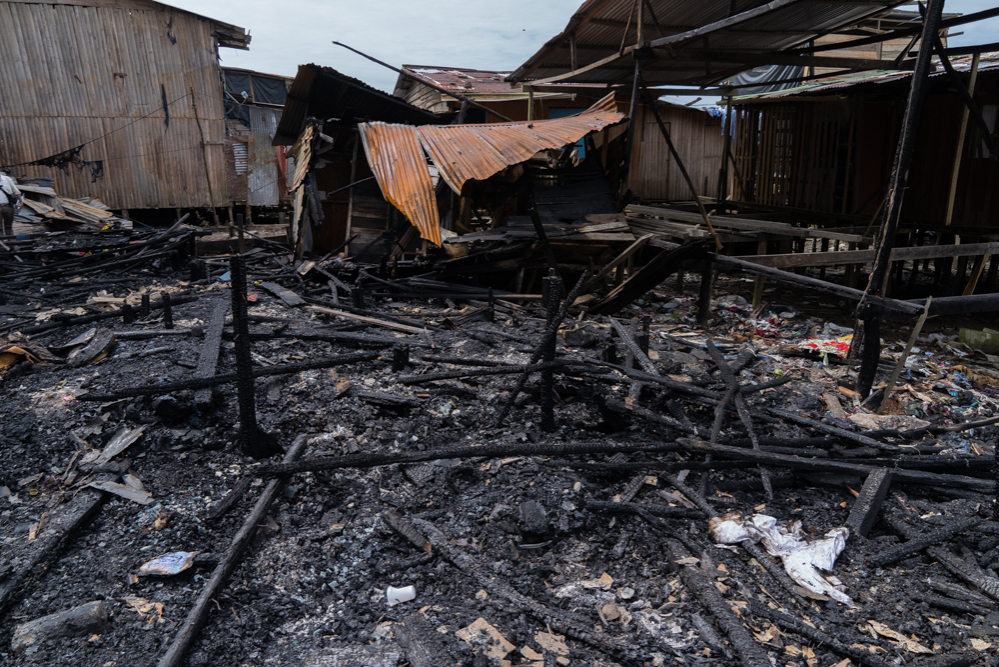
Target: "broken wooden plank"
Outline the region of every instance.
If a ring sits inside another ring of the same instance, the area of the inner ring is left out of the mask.
[[[870,242],[870,239],[861,235],[849,234],[821,229],[812,229],[796,227],[786,223],[740,218],[729,216],[712,215],[709,220],[717,227],[727,227],[732,229],[763,232],[803,238],[825,238],[847,242],[860,243]],[[672,209],[635,205],[630,205],[625,208],[625,212],[660,217],[693,224],[701,224],[703,220],[700,214]]]
[[[309,310],[369,324],[412,334],[423,334],[426,330],[415,327],[396,323],[362,315],[359,315],[345,311],[320,306],[310,305],[305,308]]]
[[[158,667],[178,667],[184,663],[187,651],[194,642],[207,619],[212,606],[213,599],[223,590],[227,580],[239,562],[245,549],[257,532],[258,525],[264,517],[282,484],[281,479],[272,479],[267,484],[254,507],[231,542],[222,560],[215,569],[167,651],[158,663]],[[283,460],[286,464],[295,461],[308,445],[308,437],[302,434],[293,442]]]
[[[676,442],[693,451],[725,455],[726,457],[766,464],[771,466],[818,472],[835,472],[864,477],[875,471],[879,467],[820,458],[807,458],[733,447],[685,438],[678,438]],[[967,489],[983,493],[993,493],[996,485],[995,480],[977,478],[959,475],[936,473],[906,469],[898,469],[894,471],[896,480],[900,482]]]
[[[24,556],[6,557],[7,564],[13,566],[13,571],[5,577],[0,586],[0,614],[4,614],[8,608],[23,596],[34,582],[42,577],[50,565],[55,561],[62,549],[79,530],[86,526],[102,505],[107,495],[95,489],[83,489],[72,500],[57,511],[37,537],[30,544]],[[108,480],[118,478],[107,476]]]
[[[868,475],[860,493],[852,507],[846,525],[854,534],[865,537],[876,522],[883,503],[889,490],[893,478],[891,469],[883,468],[874,471]]]
[[[609,275],[616,268],[644,247],[647,243],[655,235],[651,234],[646,234],[635,241],[617,256],[605,265],[598,274],[591,278],[583,288],[584,290],[591,285],[598,284]]]
[[[279,298],[283,303],[289,307],[296,307],[306,302],[303,298],[293,291],[275,283],[267,282],[261,282],[259,285],[273,295]]]
[[[739,259],[774,268],[792,268],[871,263],[875,260],[875,250],[858,250],[856,251],[842,251],[741,256]],[[980,243],[974,244],[940,245],[894,248],[891,253],[890,262],[904,261],[991,254],[999,250],[999,243]]]
[[[685,260],[703,258],[708,251],[708,244],[705,240],[692,242],[681,246],[660,243],[659,247],[666,248],[650,261],[607,295],[588,308],[589,314],[613,314],[654,288],[680,268]]]
[[[918,319],[889,379],[884,389],[884,392],[876,413],[880,415],[886,407],[896,384],[910,354],[916,342],[929,313],[932,302],[932,295],[927,298],[923,312]]]
[[[962,532],[969,530],[983,521],[978,517],[969,517],[958,521],[955,521],[939,529],[912,539],[894,548],[888,550],[866,561],[869,567],[883,567],[911,555],[916,554],[926,548],[934,546]]]
[[[230,307],[230,301],[222,298],[214,307],[209,318],[207,333],[200,352],[197,368],[194,375],[197,378],[207,378],[215,375],[221,344],[226,315]],[[196,391],[194,401],[196,406],[201,409],[206,408],[212,401],[212,388],[206,387]]]

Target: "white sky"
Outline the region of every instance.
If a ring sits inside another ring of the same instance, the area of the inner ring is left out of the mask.
[[[512,71],[562,30],[582,0],[288,0],[166,0],[173,5],[249,29],[253,39],[248,52],[221,48],[223,64],[293,77],[299,64],[313,63],[331,67],[391,93],[397,74],[331,43],[336,39],[393,65],[413,64]],[[952,46],[999,42],[999,18],[955,28],[965,33],[950,40]],[[996,0],[948,0],[944,12],[972,13],[995,6]]]

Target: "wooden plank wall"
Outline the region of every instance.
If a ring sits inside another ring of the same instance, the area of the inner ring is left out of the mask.
[[[731,188],[734,199],[772,206],[781,206],[838,213],[849,207],[852,171],[846,164],[851,155],[849,136],[855,131],[849,113],[844,113],[839,102],[826,102],[748,105],[736,107],[733,112],[735,127],[731,149],[738,170],[730,170]]]
[[[660,114],[670,133],[673,143],[701,196],[716,196],[724,142],[721,129],[722,119],[713,117],[701,110],[661,105]],[[639,108],[628,186],[637,196],[646,201],[672,201],[692,199],[689,187],[674,162],[653,113],[643,104]]]
[[[97,7],[0,1],[0,137],[0,163],[13,164],[36,160],[88,142],[80,154],[84,160],[103,161],[103,176],[94,182],[90,170],[30,166],[10,168],[12,174],[51,177],[59,194],[72,197],[95,196],[114,209],[207,206],[210,202],[201,139],[189,91],[193,86],[206,144],[207,159],[215,205],[227,203],[223,145],[225,134],[219,69],[211,23],[181,11],[144,9],[121,4]],[[164,92],[168,104],[169,122],[163,107]]]

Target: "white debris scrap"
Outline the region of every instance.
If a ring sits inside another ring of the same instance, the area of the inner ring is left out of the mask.
[[[787,573],[794,581],[812,593],[828,596],[852,608],[857,607],[840,588],[840,583],[835,577],[823,575],[820,570],[830,572],[833,568],[837,557],[843,550],[849,535],[849,528],[840,527],[829,530],[821,540],[804,541],[800,521],[795,521],[789,528],[779,525],[774,517],[756,514],[746,520],[736,512],[709,519],[709,529],[713,540],[719,544],[733,544],[749,540],[762,544],[770,555],[780,557]]]

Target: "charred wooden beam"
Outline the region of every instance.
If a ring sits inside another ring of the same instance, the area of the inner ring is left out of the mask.
[[[227,580],[238,564],[244,552],[257,531],[258,526],[265,516],[282,483],[280,479],[272,479],[267,484],[254,507],[231,542],[222,559],[216,567],[167,651],[158,663],[158,667],[179,667],[185,663],[185,657],[188,650],[194,642],[207,620],[215,597],[223,590]],[[293,442],[284,458],[284,463],[292,463],[307,447],[307,436],[301,435]]]

